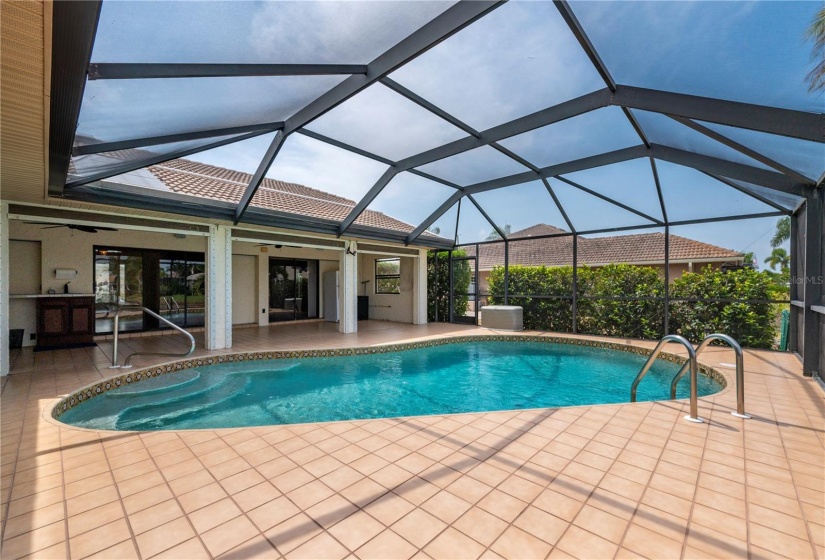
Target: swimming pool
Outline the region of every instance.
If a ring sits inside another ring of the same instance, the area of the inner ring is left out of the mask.
[[[525,340],[474,340],[434,345],[410,350],[343,356],[242,361],[195,367],[136,380],[140,372],[120,376],[128,382],[104,392],[99,384],[75,405],[58,407],[56,415],[63,422],[80,427],[111,430],[156,430],[218,428],[536,408],[628,402],[631,383],[647,358],[644,354],[575,344]],[[673,362],[658,359],[639,387],[638,400],[667,400],[670,382],[680,366]],[[711,376],[699,375],[699,396],[718,392],[724,386]],[[687,398],[689,388],[687,375],[679,384],[677,398]]]

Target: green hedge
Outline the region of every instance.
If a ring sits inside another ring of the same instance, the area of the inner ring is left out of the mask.
[[[656,299],[604,299],[609,298],[664,298],[664,280],[657,269],[623,264],[613,264],[598,268],[583,267],[578,269],[577,330],[581,333],[608,336],[659,339],[664,333],[664,302]],[[775,320],[776,306],[769,304],[670,302],[670,332],[680,334],[697,344],[709,332],[729,333],[744,346],[755,348],[772,348],[775,342],[777,327]],[[510,266],[509,303],[524,307],[524,327],[528,329],[568,332],[572,330],[572,267],[544,267]],[[687,273],[670,284],[670,298],[769,299],[775,297],[769,273],[746,269],[724,272],[709,267],[699,273]],[[504,267],[496,267],[489,276],[490,304],[503,304],[504,282]],[[528,298],[527,295],[565,296],[561,298]]]
[[[761,303],[686,302],[672,301],[671,306],[671,329],[694,342],[701,340],[706,333],[717,332],[728,334],[738,341],[742,346],[754,348],[772,348],[777,335],[777,325],[775,319],[777,308],[776,304]],[[674,298],[762,299],[766,300],[775,298],[773,279],[767,271],[759,272],[749,268],[726,272],[713,271],[709,266],[699,273],[687,273],[673,282],[670,296]]]
[[[435,316],[436,304],[438,307],[438,322],[449,322],[449,256],[447,252],[431,252],[427,257],[428,322],[435,322]],[[454,302],[454,312],[456,316],[464,315],[468,309],[469,301],[467,294],[472,278],[472,272],[469,265],[469,261],[458,261],[454,263],[453,276],[453,287],[457,295]],[[466,256],[466,252],[462,250],[452,251],[453,257],[461,257]],[[436,268],[438,273],[438,282],[436,282]]]

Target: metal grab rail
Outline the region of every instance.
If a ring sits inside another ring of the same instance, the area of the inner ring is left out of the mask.
[[[690,370],[690,379],[691,383],[690,392],[690,410],[689,415],[685,416],[685,419],[692,422],[700,423],[705,421],[698,417],[698,396],[697,392],[698,374],[698,370],[696,358],[696,354],[692,345],[684,337],[670,334],[665,336],[661,339],[636,377],[631,387],[631,402],[636,402],[636,394],[638,385],[642,379],[647,373],[656,359],[662,347],[669,342],[677,342],[682,344],[688,350],[688,361],[686,364]]]
[[[127,307],[122,307],[115,313],[114,318],[113,332],[114,336],[113,341],[113,350],[112,365],[109,369],[124,368],[130,368],[133,366],[129,362],[132,357],[138,355],[151,355],[174,356],[184,357],[189,355],[194,352],[196,344],[193,335],[187,331],[151,310],[144,307],[131,306]],[[127,310],[139,310],[152,316],[163,322],[184,335],[190,340],[190,347],[188,351],[184,353],[146,352],[134,352],[126,357],[122,366],[117,366],[119,326],[119,317],[121,312]]]
[[[736,412],[731,412],[731,414],[737,417],[747,419],[752,417],[744,412],[744,377],[743,352],[739,343],[734,339],[728,335],[718,333],[714,333],[707,336],[696,349],[695,353],[697,357],[713,340],[720,340],[725,342],[732,347],[736,355],[736,379],[737,407]],[[670,399],[676,399],[676,388],[678,383],[684,375],[687,369],[687,364],[685,364],[674,377],[671,384]]]

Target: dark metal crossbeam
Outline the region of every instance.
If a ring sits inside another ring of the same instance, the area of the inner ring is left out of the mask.
[[[788,215],[792,214],[792,211],[762,196],[747,189],[724,177],[723,177],[709,173],[704,173],[708,176],[748,196],[757,200],[762,203],[770,206]]]
[[[693,168],[702,171],[744,181],[794,195],[805,197],[812,196],[815,191],[815,186],[797,183],[783,174],[742,164],[670,147],[653,144],[650,149],[650,155],[655,158]]]
[[[297,133],[314,139],[364,157],[389,165],[395,165],[395,162],[391,160],[378,155],[323,135],[305,128],[302,128],[295,131]]]
[[[51,80],[48,158],[48,190],[50,195],[62,195],[66,181],[86,80],[86,69],[92,52],[102,0],[91,0],[84,2],[59,2],[53,5],[53,19],[55,23],[52,29],[51,46]]]
[[[539,179],[582,170],[647,156],[647,149],[642,145],[634,147],[621,149],[615,151],[543,168],[538,174],[532,171],[470,185],[455,193],[437,209],[407,237],[407,244],[411,243],[456,202],[465,194],[469,195],[532,181]],[[551,192],[552,197],[556,200],[555,195]],[[572,227],[568,219],[568,226]]]
[[[825,143],[825,133],[823,133],[823,114],[805,112],[724,100],[621,85],[618,85],[610,104],[631,108],[678,116],[708,122],[822,143]]]
[[[570,173],[644,157],[648,156],[648,151],[644,146],[639,145],[567,162],[546,167],[540,169],[539,177],[548,178]],[[538,178],[534,172],[530,172],[518,174],[478,183],[466,187],[462,190],[468,194],[474,194],[507,186],[529,182]]]
[[[239,134],[258,131],[269,132],[283,128],[283,121],[267,123],[207,130],[184,133],[100,143],[77,146],[72,151],[72,156],[78,156],[108,152],[178,142]]]
[[[672,115],[666,115],[683,125],[719,142],[726,146],[784,174],[798,182],[804,184],[815,184],[812,180],[790,168],[723,135],[690,119]]]
[[[198,146],[194,148],[183,149],[172,152],[167,152],[150,158],[137,160],[140,164],[135,164],[135,161],[124,161],[122,165],[108,168],[103,171],[67,182],[65,186],[68,189],[72,189],[82,185],[135,170],[167,161],[183,157],[206,150],[219,147],[236,142],[241,141],[259,136],[268,132],[264,130],[250,133]]]
[[[566,0],[554,0],[554,4],[567,24],[573,34],[605,83],[611,92],[615,92],[617,85],[604,63],[601,59]]]
[[[501,241],[503,241],[507,238],[504,231],[501,230],[492,219],[480,205],[471,195],[466,196],[470,201],[482,215],[493,228],[499,236]]]
[[[341,64],[265,64],[181,63],[91,63],[88,69],[88,80],[152,79],[223,77],[305,76],[322,75],[351,75],[367,73],[367,65]]]
[[[397,170],[393,167],[389,167],[382,175],[369,191],[361,199],[349,213],[342,222],[339,227],[337,232],[339,237],[348,229],[381,192],[386,185],[396,176]]]
[[[616,83],[612,77],[606,65],[601,58],[566,0],[554,0],[555,5],[571,31],[603,80],[611,92],[615,92],[617,87]],[[622,110],[631,125],[645,146],[650,148],[650,142],[636,118],[629,109],[623,107]]]
[[[585,187],[580,184],[570,180],[562,176],[557,176],[554,178],[582,191],[631,213],[657,224],[664,225],[664,222],[626,205],[602,194]]]
[[[417,239],[422,234],[440,217],[456,203],[462,198],[463,194],[461,191],[456,191],[434,211],[412,232],[406,237],[405,244],[409,245],[413,241]]]
[[[502,0],[476,0],[458,2],[424,25],[368,64],[367,74],[352,75],[300,110],[286,121],[284,131],[285,137],[310,123],[332,109],[384,77],[407,62],[418,56],[503,4]],[[269,150],[259,166],[258,170],[249,184],[243,198],[250,201],[277,152]],[[241,219],[246,208],[239,207],[236,217],[236,222]]]
[[[551,186],[549,182],[546,178],[541,178],[542,182],[550,195],[568,227],[569,231],[576,235],[576,230],[566,212],[563,206]]]
[[[609,89],[600,90],[508,122],[480,132],[478,136],[472,136],[454,141],[410,157],[398,161],[399,171],[421,166],[520,134],[577,116],[599,108],[609,106],[611,97]]]
[[[247,187],[244,192],[235,210],[233,223],[237,225],[250,203],[258,187],[263,180],[265,175],[281,148],[285,139],[285,135],[283,130],[279,130],[271,142],[250,183],[256,185],[254,189]]]

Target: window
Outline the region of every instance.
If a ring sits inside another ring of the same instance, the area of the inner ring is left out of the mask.
[[[400,294],[400,258],[392,258],[390,259],[377,259],[375,262],[375,280],[376,284],[375,289],[376,294]]]

